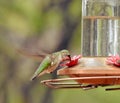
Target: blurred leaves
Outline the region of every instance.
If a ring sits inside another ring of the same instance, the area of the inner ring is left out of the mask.
[[[46,79],[55,77],[53,76],[55,75],[46,75],[35,81],[31,82],[30,79],[33,73],[40,63],[40,61],[38,62],[22,55],[17,52],[17,49],[21,49],[26,48],[24,49],[28,52],[35,51],[33,52],[34,54],[36,49],[39,54],[42,49],[47,50],[51,52],[56,51],[62,49],[68,49],[72,52],[72,47],[74,47],[75,51],[80,49],[80,46],[76,46],[76,45],[80,40],[80,29],[81,25],[80,21],[81,13],[81,1],[77,0],[42,0],[10,0],[12,1],[5,0],[1,0],[0,3],[0,59],[0,102],[3,103],[45,103],[56,103],[57,99],[52,98],[55,94],[52,90],[40,84],[40,80]]]
[[[1,2],[0,6],[1,20],[1,24],[6,27],[10,29],[15,30],[18,32],[29,33],[32,31],[32,32],[41,31],[39,30],[43,27],[45,19],[44,21],[44,19],[43,10],[38,7],[41,6],[36,3],[38,2],[26,0],[25,1],[23,0],[13,0],[12,2],[8,2],[8,1]]]

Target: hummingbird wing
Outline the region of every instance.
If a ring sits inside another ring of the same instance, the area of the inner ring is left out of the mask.
[[[53,53],[51,56],[51,65],[46,71],[46,73],[52,73],[59,65],[62,59],[61,54],[60,55],[57,51],[57,53]]]
[[[43,71],[45,74],[45,72],[51,65],[51,58],[48,56],[46,56],[41,63],[38,68],[35,72],[32,78],[33,81],[37,76],[38,78],[40,74],[41,76],[41,72],[43,75]]]
[[[34,59],[36,59],[40,61],[44,59],[42,58],[45,58],[46,54],[40,54],[36,53],[28,52],[25,50],[21,50],[17,49],[17,52],[23,55],[30,57]]]

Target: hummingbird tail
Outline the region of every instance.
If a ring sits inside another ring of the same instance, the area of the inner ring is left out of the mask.
[[[35,80],[36,78],[41,76],[46,73],[46,70],[36,75],[35,73],[32,78],[31,79],[31,80]]]
[[[31,79],[31,80],[35,80],[37,76],[33,76]]]

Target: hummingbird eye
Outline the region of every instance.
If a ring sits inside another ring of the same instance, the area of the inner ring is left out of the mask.
[[[61,52],[63,56],[67,56],[70,55],[68,50],[62,50]]]

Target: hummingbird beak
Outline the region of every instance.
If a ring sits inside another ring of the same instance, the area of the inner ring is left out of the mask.
[[[69,55],[66,56],[69,58],[70,62],[71,60],[71,56]]]

